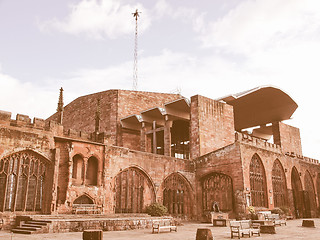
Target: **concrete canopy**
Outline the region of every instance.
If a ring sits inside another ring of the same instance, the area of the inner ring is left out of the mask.
[[[287,94],[283,91],[278,88],[271,86],[261,86],[247,91],[236,94],[230,95],[216,100],[223,101],[233,106],[234,110],[235,129],[238,131],[242,129],[258,126],[262,126],[269,123],[286,120],[290,118],[297,108],[298,106],[292,98]]]

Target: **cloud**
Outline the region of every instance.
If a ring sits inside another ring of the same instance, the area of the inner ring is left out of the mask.
[[[42,23],[40,23],[40,28],[44,31],[48,31],[50,32],[54,30],[74,35],[82,34],[93,39],[100,39],[109,38],[114,39],[120,36],[133,33],[134,29],[135,23],[132,13],[137,9],[143,13],[139,26],[139,31],[142,32],[146,30],[151,24],[151,20],[147,9],[139,3],[134,5],[124,4],[118,0],[83,0],[78,3],[70,6],[70,12],[66,18],[62,20],[56,19],[49,20]]]
[[[227,51],[238,52],[247,54],[253,51],[256,51],[262,48],[267,49],[281,45],[285,45],[295,39],[304,39],[314,35],[317,31],[317,38],[319,38],[320,14],[318,10],[320,7],[320,2],[315,0],[309,0],[305,1],[295,0],[290,1],[272,0],[267,1],[261,0],[248,0],[242,2],[218,20],[208,23],[205,28],[201,28],[199,32],[201,34],[200,39],[205,47],[218,47]]]
[[[56,105],[54,99],[58,99],[58,90],[56,91],[37,86],[29,82],[25,83],[15,78],[0,71],[0,110],[12,112],[12,117],[14,120],[17,113],[28,115],[32,118],[35,117],[44,118],[48,117],[51,113],[55,111]]]

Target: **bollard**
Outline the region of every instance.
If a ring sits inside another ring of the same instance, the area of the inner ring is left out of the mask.
[[[315,227],[314,220],[303,220],[302,222],[302,226],[305,227]]]
[[[103,234],[102,230],[96,229],[92,229],[94,230],[84,230],[83,233],[83,240],[102,240],[103,238]]]
[[[213,238],[211,230],[207,228],[199,228],[198,230],[197,228],[196,239],[197,240],[213,240]]]

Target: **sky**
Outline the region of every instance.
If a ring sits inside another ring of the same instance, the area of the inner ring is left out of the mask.
[[[320,159],[320,130],[317,126],[320,118],[318,106],[320,67],[320,0],[153,0],[31,0],[27,1],[13,0],[0,0],[0,110],[12,112],[12,119],[18,113],[46,119],[56,111],[60,87],[64,87],[64,99],[65,105],[80,96],[110,89],[132,89],[133,83],[134,38],[135,22],[132,13],[137,9],[141,12],[138,22],[138,90],[144,91],[181,93],[186,98],[198,94],[215,99],[264,85],[270,85],[278,87],[290,95],[299,106],[287,124],[300,128],[304,156]]]

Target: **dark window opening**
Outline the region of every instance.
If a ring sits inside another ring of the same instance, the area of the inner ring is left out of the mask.
[[[261,207],[267,207],[267,196],[266,181],[265,172],[263,164],[261,160],[257,154],[255,154],[252,158],[250,164],[250,186],[251,192],[252,206]]]
[[[189,121],[177,120],[173,122],[171,130],[171,156],[177,158],[185,159],[189,159],[190,155],[189,144]]]

